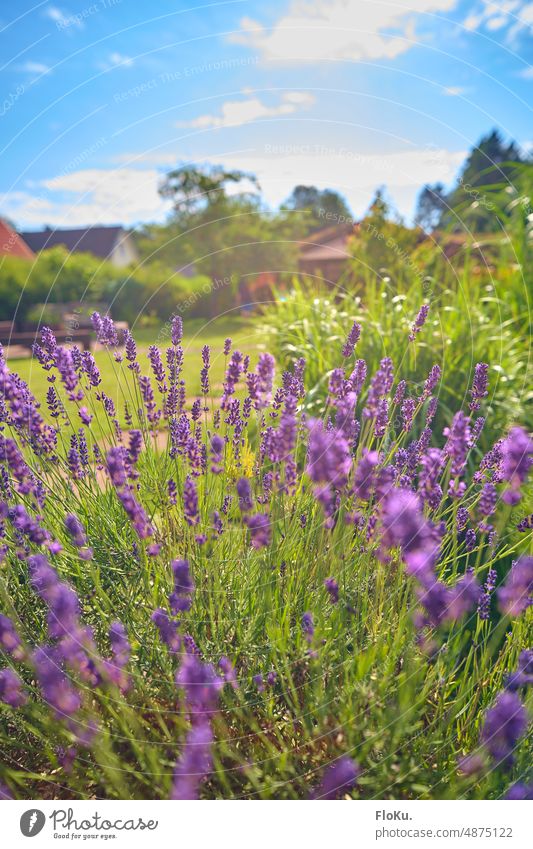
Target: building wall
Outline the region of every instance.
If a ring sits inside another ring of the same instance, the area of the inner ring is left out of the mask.
[[[136,249],[130,236],[123,236],[118,238],[112,252],[109,257],[109,261],[118,267],[123,267],[127,266],[138,259],[138,255]]]

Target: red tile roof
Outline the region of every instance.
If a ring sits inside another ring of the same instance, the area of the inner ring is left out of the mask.
[[[0,255],[8,255],[28,259],[32,259],[35,255],[34,253],[17,232],[4,220],[0,218]]]
[[[352,223],[337,225],[322,229],[306,239],[300,242],[300,262],[308,263],[313,262],[321,262],[334,260],[343,262],[349,257],[348,244],[349,237],[354,233],[354,227]]]

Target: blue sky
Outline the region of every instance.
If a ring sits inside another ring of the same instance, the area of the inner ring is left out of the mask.
[[[402,214],[411,216],[417,191],[425,181],[451,182],[468,148],[494,125],[527,148],[532,140],[533,48],[533,2],[510,0],[502,2],[435,0],[274,0],[268,3],[245,0],[205,3],[194,0],[84,0],[55,3],[0,0],[0,29],[2,96],[0,107],[0,212],[22,227],[61,226],[163,220],[168,210],[156,191],[163,172],[182,162],[212,162],[257,173],[267,203],[277,206],[298,182],[342,191],[357,216],[367,207],[374,189],[383,183]]]

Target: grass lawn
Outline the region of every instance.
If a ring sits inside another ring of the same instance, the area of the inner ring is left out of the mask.
[[[222,316],[211,320],[201,319],[191,319],[184,322],[184,373],[188,400],[200,393],[200,371],[202,367],[201,350],[204,345],[210,345],[212,363],[210,377],[213,387],[221,386],[224,377],[225,363],[223,352],[224,339],[231,336],[234,348],[239,348],[251,355],[251,366],[255,365],[254,353],[258,353],[264,343],[257,328],[258,323],[254,317]],[[131,375],[126,362],[116,363],[108,350],[93,351],[102,379],[100,389],[113,399],[121,420],[125,400],[131,398]],[[47,374],[33,357],[7,359],[9,368],[19,374],[29,385],[33,394],[40,400],[44,399],[48,388]],[[138,348],[139,360],[144,373],[150,373],[147,354],[149,345],[157,344],[163,351],[169,343],[168,328],[164,326],[145,329],[133,329]],[[98,425],[94,421],[93,430]]]

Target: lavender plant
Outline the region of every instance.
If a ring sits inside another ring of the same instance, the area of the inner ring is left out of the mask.
[[[533,568],[527,486],[533,443],[523,427],[511,427],[480,459],[475,451],[485,420],[478,414],[488,393],[488,366],[478,364],[472,387],[464,387],[465,408],[456,410],[443,433],[433,430],[441,373],[434,364],[416,395],[386,356],[371,374],[357,352],[362,329],[355,323],[338,349],[338,366],[329,374],[325,416],[316,420],[307,415],[304,359],[279,376],[273,356],[262,353],[256,367],[227,338],[223,352],[202,349],[199,398],[188,398],[183,377],[183,326],[175,318],[167,351],[149,348],[150,375],[144,375],[130,334],[121,349],[111,318],[94,315],[94,326],[117,374],[116,400],[101,391],[98,369],[90,353],[61,347],[46,328],[35,352],[50,385],[43,408],[27,386],[0,357],[0,604],[0,711],[2,735],[1,798],[333,798],[349,795],[362,798],[529,798],[528,690],[533,678],[530,647]],[[213,357],[224,356],[227,370],[219,398],[208,378]],[[411,327],[409,346],[418,344],[428,312],[422,307]]]

